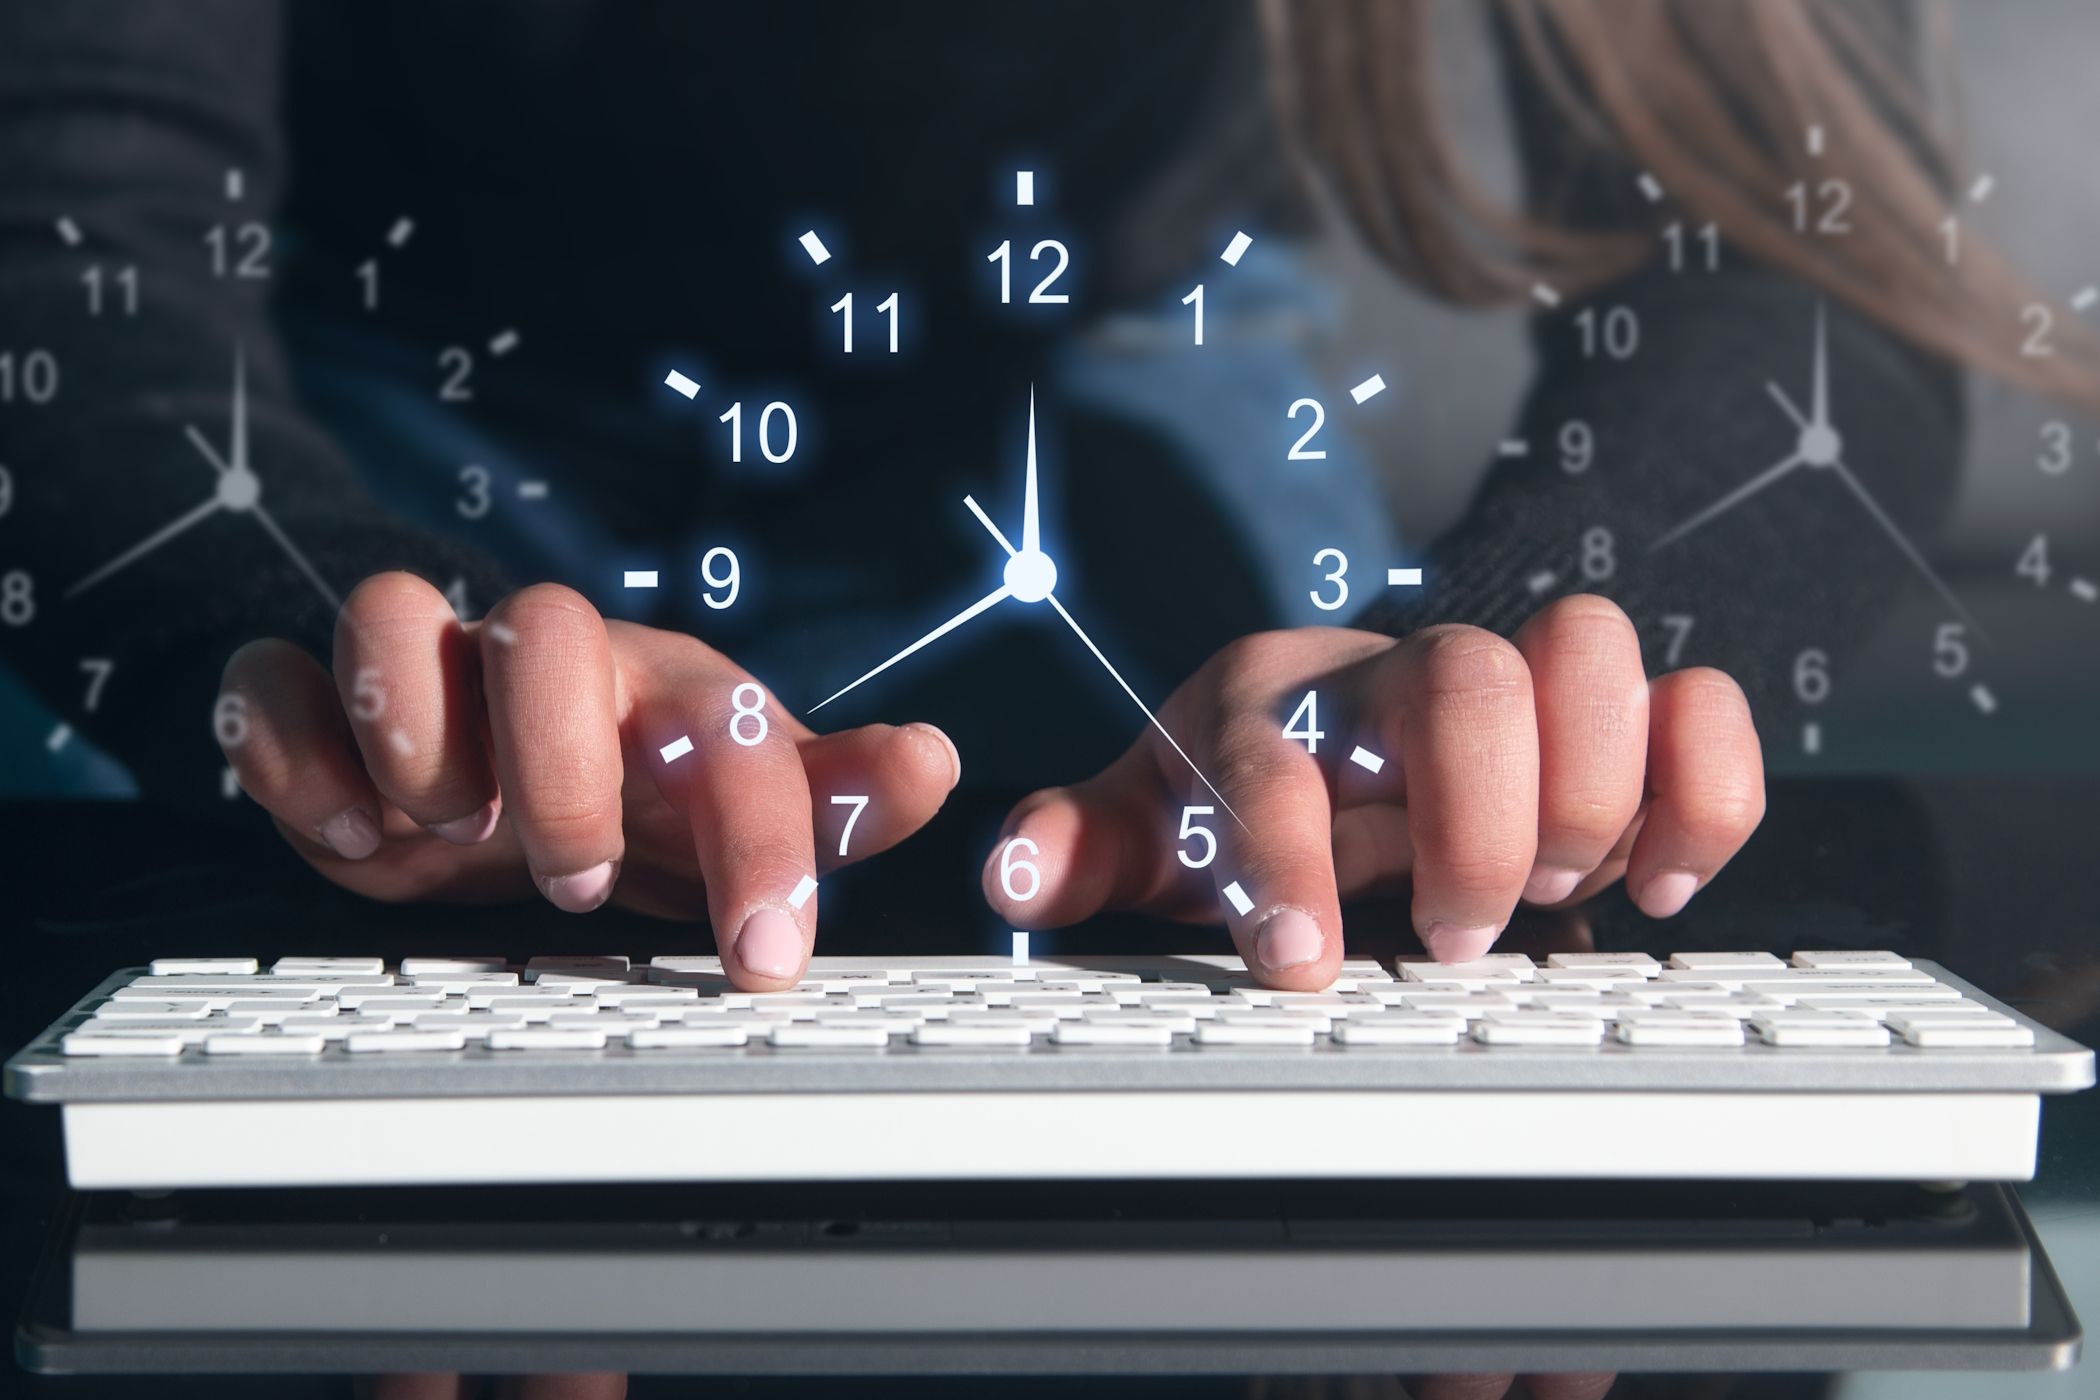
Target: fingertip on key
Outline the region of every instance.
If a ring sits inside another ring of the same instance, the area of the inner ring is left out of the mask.
[[[608,899],[616,881],[619,864],[618,860],[609,860],[570,875],[543,877],[539,880],[540,888],[550,902],[566,912],[585,913],[596,909]]]
[[[803,940],[800,928],[785,911],[765,906],[753,911],[745,920],[735,939],[734,952],[737,962],[748,972],[765,978],[792,979],[800,972],[803,956]]]
[[[1282,909],[1270,915],[1262,924],[1255,939],[1256,957],[1263,971],[1281,972],[1315,963],[1323,956],[1325,950],[1323,933],[1317,921],[1307,913],[1296,909]]]
[[[1465,927],[1439,921],[1429,924],[1423,935],[1423,941],[1427,950],[1438,961],[1446,964],[1468,962],[1485,955],[1492,947],[1501,931],[1498,925]]]
[[[1641,911],[1652,918],[1669,918],[1682,911],[1699,888],[1699,877],[1694,873],[1686,871],[1666,871],[1651,878],[1642,889],[1636,902]]]

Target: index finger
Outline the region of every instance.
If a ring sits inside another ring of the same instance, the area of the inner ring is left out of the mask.
[[[1470,627],[1433,627],[1412,635],[1378,660],[1374,684],[1387,711],[1397,716],[1409,835],[1413,850],[1413,920],[1424,945],[1440,962],[1460,962],[1481,956],[1492,946],[1513,913],[1535,859],[1538,824],[1539,752],[1530,673],[1523,658],[1510,642]]]

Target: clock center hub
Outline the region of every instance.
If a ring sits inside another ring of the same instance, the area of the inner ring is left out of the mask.
[[[1817,468],[1829,468],[1841,459],[1843,445],[1841,435],[1829,424],[1811,424],[1802,430],[1798,445],[1799,455],[1807,465]]]
[[[238,512],[246,511],[257,503],[260,493],[260,480],[253,471],[243,467],[236,467],[220,474],[216,493],[220,504],[229,511]]]
[[[1040,602],[1051,596],[1057,581],[1057,569],[1051,558],[1041,550],[1024,550],[1011,555],[1004,567],[1004,583],[1017,600],[1028,603]]]

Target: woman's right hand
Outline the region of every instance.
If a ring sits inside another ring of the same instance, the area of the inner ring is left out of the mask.
[[[240,648],[226,666],[214,725],[235,775],[305,859],[335,883],[378,899],[498,900],[537,892],[561,909],[582,913],[608,901],[675,919],[708,914],[728,976],[745,990],[777,990],[797,981],[812,947],[818,900],[790,904],[798,882],[899,843],[937,812],[960,775],[954,744],[932,725],[868,726],[822,736],[809,731],[734,663],[688,635],[604,620],[580,594],[549,584],[511,594],[479,623],[463,626],[441,593],[413,575],[389,572],[366,580],[349,597],[336,626],[333,675],[293,643],[265,639]],[[684,738],[692,749],[667,760],[663,748]]]

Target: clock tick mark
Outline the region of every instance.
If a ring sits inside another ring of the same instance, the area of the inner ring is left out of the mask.
[[[2100,600],[2100,588],[2092,580],[2081,577],[2072,580],[2069,585],[2070,592],[2078,599],[2089,604]]]
[[[549,494],[549,484],[543,480],[524,480],[517,484],[516,493],[520,500],[536,501],[546,499]]]
[[[1360,405],[1384,392],[1387,386],[1381,375],[1374,374],[1350,389],[1350,394],[1355,403]]]
[[[1361,746],[1356,746],[1350,755],[1350,762],[1372,774],[1380,773],[1385,764],[1385,759]]]
[[[1995,186],[1995,177],[1986,171],[1978,176],[1968,190],[1967,197],[1971,203],[1980,204],[1989,198]]]
[[[1804,753],[1812,756],[1820,754],[1822,746],[1822,735],[1819,723],[1811,721],[1804,725],[1802,737],[1802,746]]]
[[[61,216],[54,223],[59,236],[67,246],[78,246],[84,240],[78,225],[70,216]]]
[[[1397,567],[1386,570],[1387,586],[1420,586],[1423,581],[1423,570],[1418,567]]]
[[[1638,185],[1644,197],[1651,203],[1658,203],[1665,197],[1663,188],[1653,175],[1643,172],[1638,178]]]
[[[1035,202],[1035,176],[1033,170],[1018,170],[1015,174],[1015,201],[1018,206],[1033,206]]]
[[[798,881],[788,897],[788,903],[791,908],[799,910],[805,906],[809,898],[817,889],[817,880],[804,874]]]
[[[55,754],[61,751],[71,739],[73,731],[69,724],[60,721],[50,733],[46,740],[46,747],[48,752]]]
[[[1529,456],[1530,444],[1526,439],[1506,439],[1499,443],[1497,449],[1498,456],[1504,458],[1522,458]]]
[[[1542,570],[1530,576],[1526,583],[1527,591],[1534,595],[1542,594],[1553,587],[1558,583],[1558,574],[1550,570]]]
[[[664,763],[671,763],[693,751],[694,745],[689,736],[682,735],[677,739],[661,747],[660,753]]]
[[[814,265],[822,266],[832,256],[821,239],[814,230],[805,231],[797,240]]]
[[[1030,959],[1030,935],[1028,931],[1014,930],[1011,934],[1011,947],[1010,960],[1016,964],[1026,964]]]
[[[2091,309],[2096,303],[2100,303],[2100,286],[2086,286],[2073,295],[2070,304],[2074,310],[2081,312]]]
[[[1979,683],[1971,688],[1970,697],[1977,709],[1986,716],[1994,714],[1998,708],[1996,698],[1986,685]]]
[[[1226,885],[1222,891],[1223,896],[1237,915],[1243,917],[1250,913],[1254,907],[1253,901],[1246,895],[1239,882],[1235,881]]]
[[[1534,284],[1531,290],[1531,297],[1540,305],[1549,309],[1557,308],[1561,303],[1561,295],[1556,289],[1545,283],[1541,282]]]
[[[1252,244],[1252,237],[1243,231],[1236,231],[1226,248],[1220,255],[1220,259],[1228,265],[1237,266]]]
[[[654,589],[659,586],[659,572],[655,570],[627,570],[623,576],[623,586],[629,588]]]
[[[689,400],[694,399],[702,384],[673,369],[667,375],[663,383]]]
[[[488,349],[491,355],[498,357],[504,356],[515,350],[520,342],[519,332],[512,328],[506,328],[492,337],[488,344]]]

